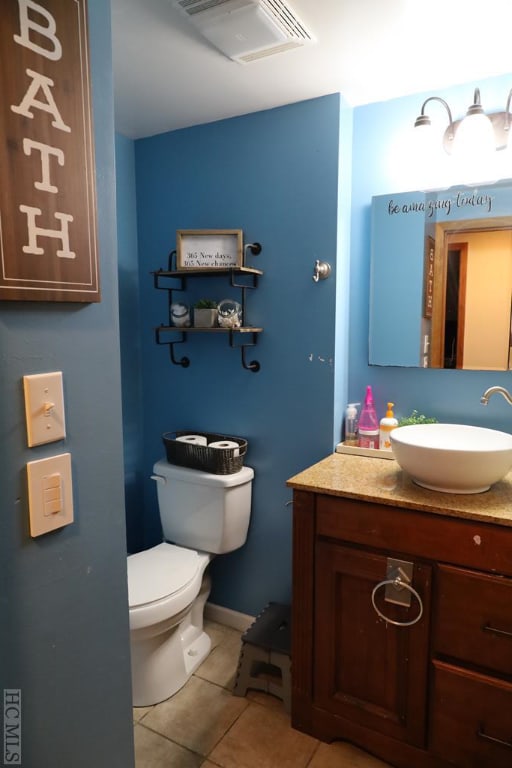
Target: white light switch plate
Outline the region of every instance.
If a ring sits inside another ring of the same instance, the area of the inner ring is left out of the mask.
[[[28,375],[23,377],[25,400],[25,406],[28,446],[32,447],[62,439],[66,436],[63,394],[62,372],[54,372],[52,373]]]
[[[67,453],[27,463],[27,470],[30,524],[30,532],[32,537],[36,537],[72,523],[74,519],[71,466],[71,454]]]

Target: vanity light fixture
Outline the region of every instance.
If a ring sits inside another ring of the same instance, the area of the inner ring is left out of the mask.
[[[432,130],[431,118],[424,112],[428,104],[433,101],[441,103],[446,110],[448,117],[448,125],[443,136],[443,147],[448,154],[457,154],[467,156],[472,153],[481,154],[489,151],[502,150],[506,149],[508,145],[512,119],[510,112],[512,96],[512,88],[509,92],[506,103],[505,111],[486,114],[481,104],[479,88],[475,88],[473,102],[468,109],[466,115],[463,119],[453,120],[451,109],[445,100],[437,96],[432,96],[426,99],[421,108],[421,113],[416,119],[414,127],[422,132],[425,139]]]

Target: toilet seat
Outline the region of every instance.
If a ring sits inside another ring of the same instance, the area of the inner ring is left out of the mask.
[[[211,558],[209,554],[181,547],[164,542],[150,549],[128,556],[127,561],[130,629],[139,629],[164,620],[175,615],[191,604],[199,592],[204,571]]]

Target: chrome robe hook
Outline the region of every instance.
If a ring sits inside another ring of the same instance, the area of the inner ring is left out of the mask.
[[[331,266],[328,262],[324,262],[317,259],[315,262],[315,264],[312,281],[316,282],[326,279],[330,276],[331,272]]]

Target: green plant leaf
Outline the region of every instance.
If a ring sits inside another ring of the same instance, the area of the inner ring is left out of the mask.
[[[420,424],[428,424],[437,423],[438,419],[434,417],[428,417],[424,415],[419,414],[417,410],[413,410],[410,416],[400,418],[398,422],[398,426],[404,426]]]
[[[194,308],[199,309],[217,309],[217,302],[213,300],[203,298],[199,300],[194,304]]]

